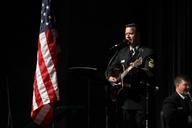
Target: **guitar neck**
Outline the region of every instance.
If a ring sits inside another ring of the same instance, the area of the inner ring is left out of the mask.
[[[131,66],[127,68],[121,75],[121,79],[123,79],[133,67],[134,66]]]
[[[119,76],[121,78],[117,78],[123,80],[126,75],[128,74],[131,69],[138,66],[142,64],[142,59],[140,56],[140,58],[136,60],[132,63],[131,62],[130,66],[125,69]]]

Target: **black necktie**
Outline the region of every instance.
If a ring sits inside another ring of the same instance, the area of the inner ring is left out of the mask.
[[[131,49],[130,51],[130,55],[133,56],[134,54],[134,49]]]

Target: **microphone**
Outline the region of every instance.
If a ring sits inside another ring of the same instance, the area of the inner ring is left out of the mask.
[[[187,96],[188,96],[191,102],[192,102],[192,97],[190,93],[191,92],[187,92]]]
[[[116,49],[120,49],[128,45],[127,42],[128,41],[124,39],[121,43],[116,44],[111,47],[110,50]]]

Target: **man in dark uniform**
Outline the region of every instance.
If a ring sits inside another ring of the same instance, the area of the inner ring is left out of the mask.
[[[188,77],[184,75],[179,75],[175,78],[174,82],[175,86],[175,92],[170,96],[165,99],[163,103],[163,109],[162,107],[163,112],[163,116],[164,122],[166,128],[192,128],[192,100],[189,89],[190,89],[190,81]]]
[[[154,75],[154,56],[153,51],[149,48],[141,46],[138,36],[138,32],[135,23],[125,25],[125,39],[123,43],[127,43],[123,47],[118,49],[115,54],[110,61],[106,69],[105,75],[110,84],[110,96],[111,100],[108,105],[108,128],[145,128],[146,125],[148,125],[146,121],[146,89],[150,84]]]

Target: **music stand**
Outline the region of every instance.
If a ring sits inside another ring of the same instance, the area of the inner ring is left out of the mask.
[[[91,118],[90,111],[90,89],[91,79],[93,79],[95,77],[96,73],[98,70],[97,68],[91,67],[86,67],[79,66],[75,67],[69,67],[68,69],[72,75],[76,75],[80,77],[83,77],[88,80],[84,82],[87,82],[87,127],[90,128],[91,123],[90,125]]]

